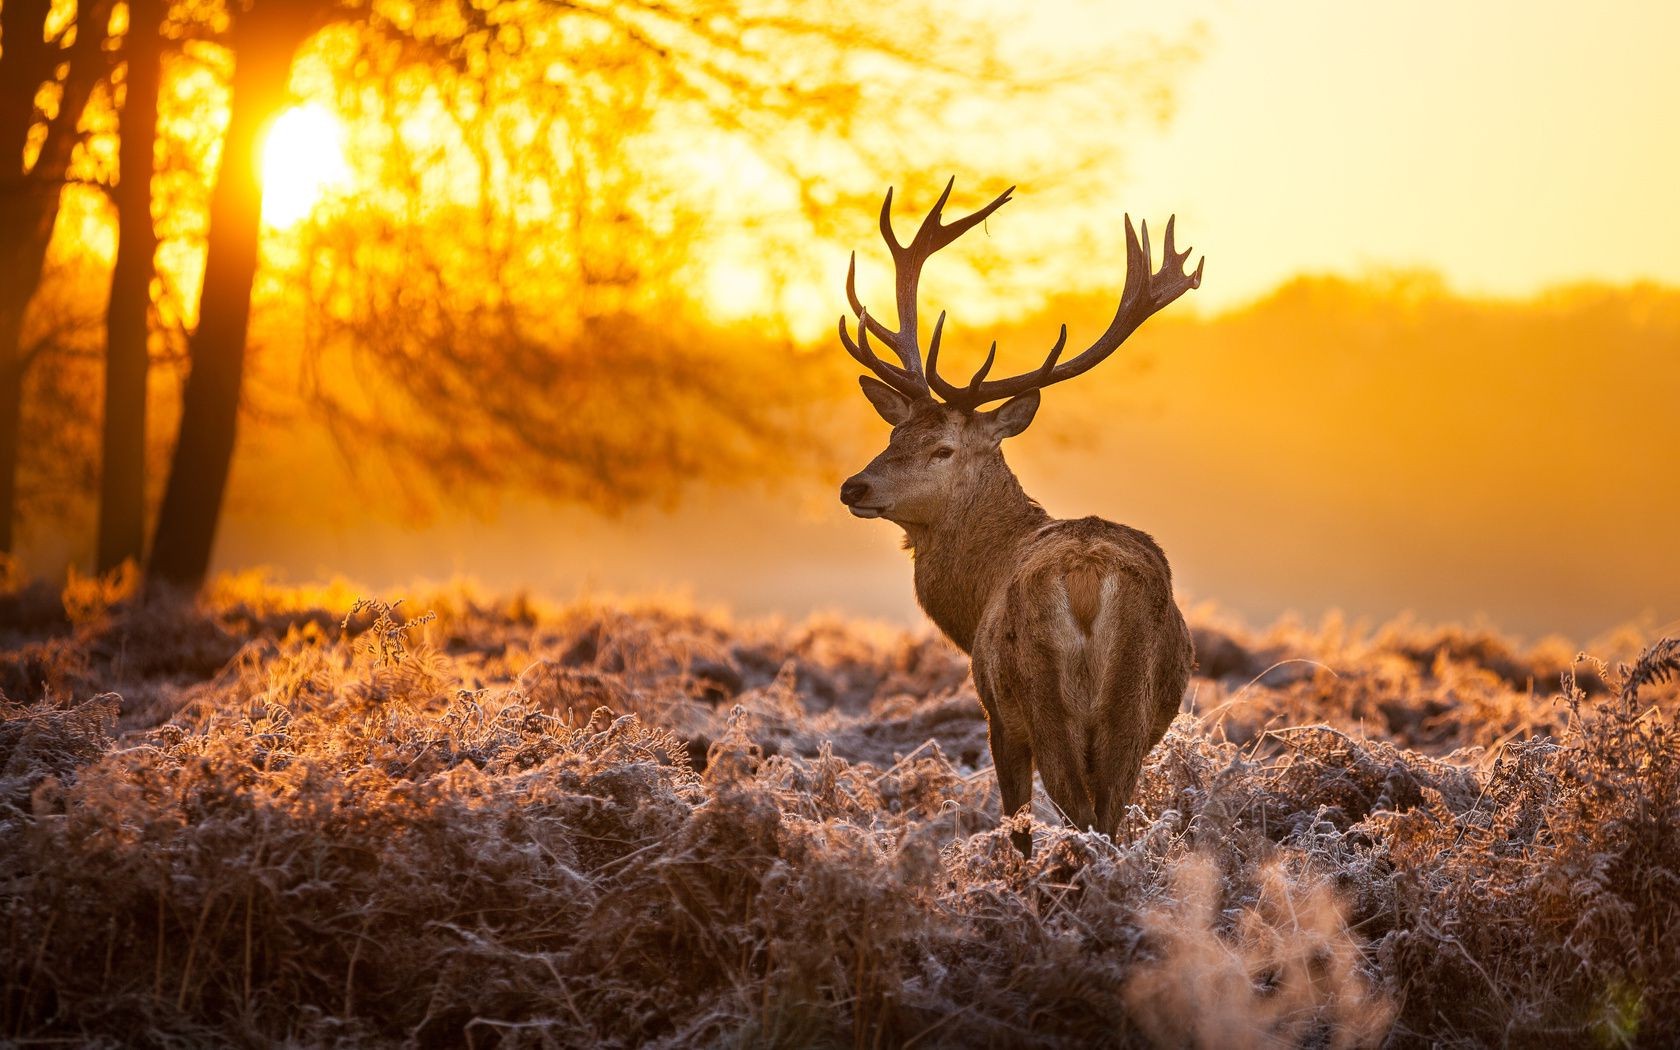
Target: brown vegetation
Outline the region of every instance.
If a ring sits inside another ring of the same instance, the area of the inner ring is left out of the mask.
[[[131,607],[128,580],[78,580],[61,595],[10,583],[0,606],[0,930],[0,1031],[24,1045],[43,1038],[154,1046],[240,1043],[482,1045],[1278,1045],[1652,1043],[1680,1020],[1680,938],[1672,937],[1680,850],[1674,642],[1653,646],[1629,670],[1579,662],[1561,641],[1524,649],[1458,630],[1248,632],[1193,614],[1202,665],[1185,712],[1150,756],[1121,842],[1040,823],[1038,855],[1024,861],[1001,828],[979,706],[958,654],[940,641],[838,622],[747,624],[675,608],[589,604],[553,609],[450,592],[357,607],[351,593],[222,583],[198,605]],[[1605,657],[1634,661],[1637,639],[1607,640]]]

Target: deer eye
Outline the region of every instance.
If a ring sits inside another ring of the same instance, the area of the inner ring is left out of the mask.
[[[936,461],[949,459],[954,454],[955,450],[950,447],[940,447],[932,452],[931,458]]]

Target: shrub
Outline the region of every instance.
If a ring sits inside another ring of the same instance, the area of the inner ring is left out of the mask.
[[[1194,701],[1151,755],[1122,842],[1061,827],[1041,801],[1032,860],[1016,854],[1000,821],[980,710],[958,655],[938,641],[828,622],[792,629],[661,607],[543,606],[448,591],[405,606],[382,602],[321,608],[318,596],[241,581],[197,606],[146,607],[83,583],[77,613],[21,629],[6,661],[63,668],[52,687],[10,697],[0,715],[0,1031],[11,1037],[161,1046],[227,1044],[486,1046],[775,1045],[1401,1045],[1568,1041],[1632,1045],[1679,1025],[1680,767],[1673,727],[1677,644],[1663,641],[1619,671],[1580,662],[1557,703],[1526,688],[1526,666],[1558,665],[1554,642],[1528,652],[1496,638],[1397,627],[1374,636],[1282,629],[1260,638],[1220,625],[1224,678],[1197,678]]]

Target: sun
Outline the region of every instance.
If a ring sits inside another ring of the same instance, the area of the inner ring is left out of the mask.
[[[263,219],[267,225],[277,228],[290,227],[307,216],[330,190],[347,184],[350,174],[345,152],[345,128],[341,120],[326,107],[311,103],[286,108],[271,124],[261,146],[261,177],[264,188]]]

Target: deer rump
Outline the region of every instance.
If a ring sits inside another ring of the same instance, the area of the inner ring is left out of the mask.
[[[973,677],[994,729],[1025,746],[1029,768],[1036,764],[1048,795],[1075,826],[1115,834],[1146,754],[1164,734],[1178,710],[1191,670],[1189,632],[1172,598],[1170,572],[1164,555],[1148,534],[1095,517],[1047,524],[1032,537],[1014,574],[981,620],[974,648]]]

